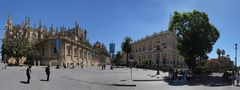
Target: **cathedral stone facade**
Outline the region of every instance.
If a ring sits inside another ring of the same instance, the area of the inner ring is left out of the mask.
[[[56,66],[56,65],[69,67],[84,66],[91,66],[110,63],[110,58],[111,56],[107,50],[104,44],[97,42],[93,45],[91,44],[87,38],[87,31],[84,29],[80,28],[79,24],[75,22],[75,27],[66,29],[67,28],[63,26],[59,28],[61,29],[55,28],[54,28],[52,24],[50,28],[48,28],[44,25],[42,25],[40,20],[38,27],[35,24],[33,28],[30,27],[30,20],[27,16],[26,21],[21,24],[17,25],[13,25],[11,16],[9,16],[7,23],[5,27],[5,35],[4,33],[3,39],[9,38],[9,34],[17,30],[24,32],[26,32],[28,37],[28,41],[29,41],[37,47],[36,57],[34,61],[34,65],[52,65]],[[9,62],[14,63],[14,58],[8,58],[7,61],[12,60]],[[25,57],[20,63],[24,63],[26,59]],[[29,30],[25,28],[30,28],[30,30]]]

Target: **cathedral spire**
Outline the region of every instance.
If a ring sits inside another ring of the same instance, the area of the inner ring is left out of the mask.
[[[59,33],[58,27],[56,27],[55,32],[56,37],[58,38],[60,34]]]
[[[39,24],[38,31],[41,32],[42,30],[41,20],[39,20]]]
[[[64,32],[65,30],[64,24],[60,29],[61,29],[61,32]]]
[[[79,28],[79,25],[77,21],[75,21],[75,27],[78,28]]]
[[[50,31],[52,33],[54,31],[53,24],[51,24]]]
[[[44,25],[44,27],[43,31],[47,31],[46,25]]]
[[[77,21],[75,21],[75,33],[74,33],[77,37],[79,34],[79,23],[78,25]]]
[[[6,27],[12,27],[13,26],[12,19],[12,18],[9,14],[8,19],[6,25]]]
[[[25,25],[27,22],[27,16],[25,16]]]
[[[55,31],[56,33],[59,32],[58,28],[57,26]]]
[[[30,18],[29,17],[25,17],[25,28],[29,28],[30,26]]]
[[[30,26],[30,17],[27,17],[27,21]]]
[[[36,24],[34,24],[34,27],[33,32],[34,32],[38,31],[36,29]]]
[[[7,24],[12,24],[12,18],[9,14]]]

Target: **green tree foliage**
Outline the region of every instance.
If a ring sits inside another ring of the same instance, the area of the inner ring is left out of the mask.
[[[114,60],[114,64],[117,66],[119,66],[121,63],[122,56],[120,51],[118,51]]]
[[[26,54],[28,64],[33,64],[33,60],[35,60],[39,57],[38,54],[38,50],[37,52],[38,47],[35,47],[37,46],[33,43],[29,43],[27,48],[28,52]]]
[[[4,53],[9,57],[7,58],[14,57],[16,60],[17,65],[19,65],[19,59],[22,57],[27,57],[32,50],[33,50],[31,45],[28,39],[28,36],[30,36],[26,34],[29,34],[26,32],[30,30],[29,26],[28,28],[25,28],[26,30],[22,32],[21,30],[20,32],[20,27],[18,26],[16,26],[15,29],[11,28],[7,28],[6,33],[7,37],[3,39],[3,53]]]
[[[225,50],[222,50],[222,58],[225,54]]]
[[[206,13],[193,10],[195,11],[189,12],[182,12],[184,13],[175,12],[170,23],[169,30],[175,32],[176,32],[178,43],[177,47],[181,55],[185,57],[185,61],[187,65],[188,65],[190,70],[194,70],[196,67],[196,62],[197,58],[206,56],[206,54],[211,52],[214,44],[218,39],[220,35],[218,31],[209,21],[208,15]]]
[[[225,54],[225,50],[224,49],[222,50],[218,48],[216,52],[218,56],[219,61],[220,63],[220,56],[222,56],[222,58]]]
[[[128,56],[131,51],[132,51],[132,47],[131,44],[132,40],[131,37],[125,37],[125,38],[121,45],[122,51],[126,53],[127,65],[128,65],[129,61],[128,58],[129,60]]]

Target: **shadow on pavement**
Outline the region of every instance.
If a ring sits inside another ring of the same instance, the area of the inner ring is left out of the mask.
[[[30,84],[25,81],[20,81],[20,83],[26,84]]]
[[[151,77],[152,78],[160,78],[160,75],[155,75],[157,74],[153,75],[148,74],[147,76]]]
[[[107,84],[94,82],[81,80],[77,79],[69,78],[70,77],[65,77],[66,79],[71,80],[83,82],[88,83],[100,85],[114,86],[130,87],[136,87],[136,85],[134,84]]]
[[[177,83],[172,80],[171,81],[168,77],[164,77],[164,80],[162,80],[166,82],[170,85],[175,86],[187,85],[192,86],[197,86],[201,85],[206,86],[215,87],[224,86],[228,86],[232,85],[232,81],[224,81],[222,77],[218,76],[203,76],[201,77],[197,77],[194,79],[189,81],[183,82],[185,83],[181,83],[177,82]]]
[[[41,79],[39,80],[42,81],[46,81],[47,82],[49,80]]]
[[[240,87],[240,85],[235,85],[233,86]]]

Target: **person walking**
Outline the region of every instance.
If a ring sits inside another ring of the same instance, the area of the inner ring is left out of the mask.
[[[111,63],[110,69],[113,70],[113,65]]]
[[[106,64],[103,65],[104,69],[105,71],[106,69]]]
[[[103,71],[104,67],[103,62],[101,65]]]
[[[27,79],[27,83],[30,83],[31,75],[30,77],[31,71],[31,66],[29,66],[26,71]]]
[[[178,70],[175,70],[174,76],[176,81],[177,79],[178,81],[178,72],[179,74]]]
[[[232,85],[235,85],[235,72],[236,71],[232,70],[232,75],[231,73],[232,77]]]
[[[237,86],[239,86],[240,75],[238,71],[236,74],[236,78],[235,76],[236,80]]]
[[[7,63],[5,62],[4,62],[4,67],[5,71],[7,67]]]
[[[2,66],[2,69],[5,70],[6,70],[7,64],[4,62]]]
[[[81,68],[83,68],[83,62],[81,62]]]
[[[50,71],[50,65],[48,65],[45,70],[47,77],[47,81],[49,81]]]
[[[170,68],[168,74],[169,79],[172,80],[173,80],[173,70],[174,69]]]

